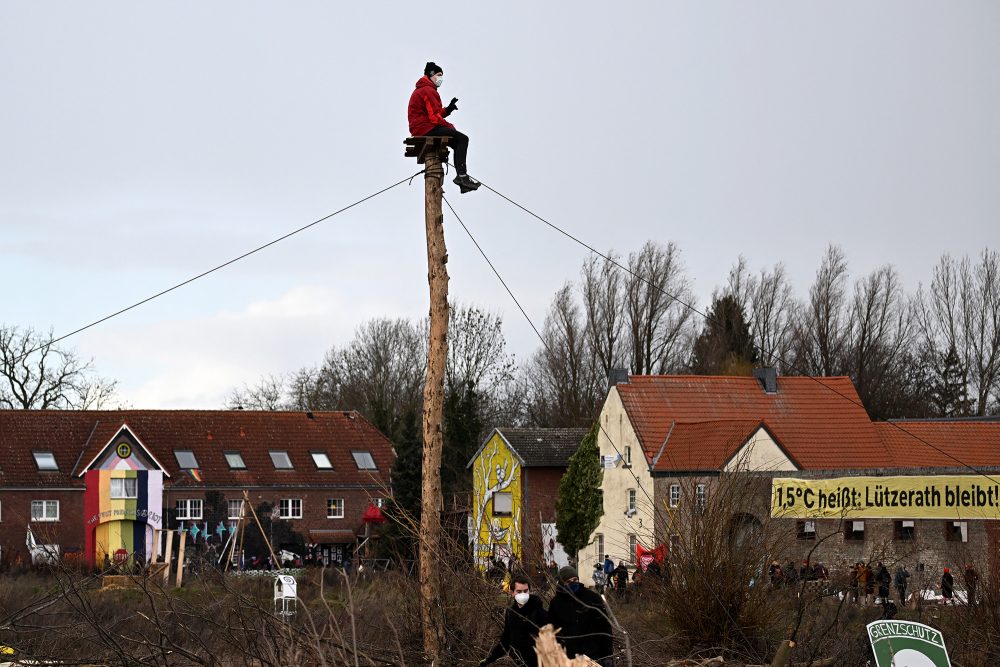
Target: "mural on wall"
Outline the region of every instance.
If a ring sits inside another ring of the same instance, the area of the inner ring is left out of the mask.
[[[84,474],[84,523],[85,553],[88,564],[101,567],[107,561],[139,560],[147,562],[152,554],[154,530],[163,528],[163,488],[164,472],[127,426],[123,425],[116,435],[87,468]]]
[[[550,563],[554,561],[558,567],[570,565],[569,557],[561,544],[557,539],[557,527],[556,523],[543,523],[541,525],[541,533],[543,545],[543,556],[545,563]]]
[[[482,569],[486,569],[495,556],[509,564],[511,558],[520,559],[522,554],[521,535],[521,467],[517,458],[498,434],[494,434],[473,462],[473,510],[471,519],[473,550],[477,564]]]

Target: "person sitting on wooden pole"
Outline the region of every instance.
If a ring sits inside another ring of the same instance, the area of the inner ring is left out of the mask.
[[[457,109],[458,98],[452,98],[448,106],[444,107],[437,89],[443,84],[443,69],[431,61],[425,67],[424,74],[417,82],[409,101],[408,110],[409,129],[412,136],[444,136],[449,138],[449,146],[454,149],[457,176],[454,180],[463,194],[478,189],[481,184],[468,175],[466,162],[469,138],[444,119]]]

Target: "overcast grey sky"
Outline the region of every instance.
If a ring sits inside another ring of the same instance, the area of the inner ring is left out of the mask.
[[[1000,2],[906,2],[511,2],[446,4],[297,2],[3,2],[0,6],[0,129],[0,275],[4,283],[1,322],[67,332],[373,192],[417,170],[402,155],[407,98],[428,59],[445,68],[444,99],[461,98],[454,122],[471,136],[470,172],[600,248],[631,252],[648,239],[678,242],[702,306],[741,252],[754,269],[784,261],[800,295],[806,292],[827,243],[841,244],[856,277],[887,261],[896,265],[910,288],[927,279],[940,253],[971,254],[1000,243]],[[359,323],[375,315],[422,317],[427,303],[421,184],[418,179],[265,252],[69,340],[107,375],[121,380],[121,398],[137,407],[218,407],[235,384],[317,362],[331,345],[346,343]],[[462,196],[451,186],[445,191],[539,325],[552,294],[566,279],[575,279],[586,253],[485,190]],[[534,336],[459,227],[447,219],[452,296],[503,314],[510,348],[522,359],[536,347]]]

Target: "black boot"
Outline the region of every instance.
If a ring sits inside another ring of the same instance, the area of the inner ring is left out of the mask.
[[[454,179],[454,183],[458,185],[462,194],[476,190],[480,187],[480,183],[466,174],[460,174]]]

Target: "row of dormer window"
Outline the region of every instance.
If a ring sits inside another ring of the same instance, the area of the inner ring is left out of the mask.
[[[32,451],[38,470],[43,471],[59,471],[58,465],[52,451]],[[173,450],[179,469],[201,469],[193,450]],[[295,469],[287,450],[269,450],[269,455],[276,470],[288,470]],[[370,451],[351,451],[355,464],[359,470],[378,470]],[[247,467],[240,451],[227,451],[223,454],[230,470],[245,470]],[[310,455],[317,470],[333,470],[333,465],[327,453],[320,451],[311,451]]]

